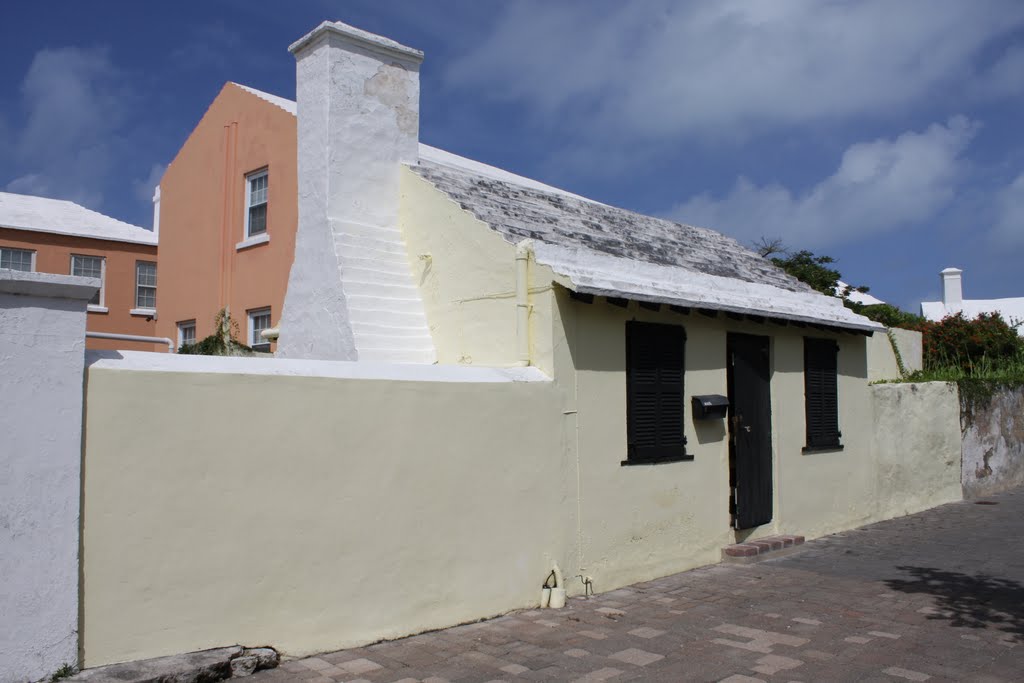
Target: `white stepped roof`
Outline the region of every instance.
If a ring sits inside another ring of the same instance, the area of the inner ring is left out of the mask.
[[[412,169],[510,242],[534,238],[537,260],[569,280],[570,287],[578,292],[774,317],[872,332],[884,327],[845,308],[839,299],[819,294],[721,233],[618,209],[518,175],[422,144],[419,148],[420,163]],[[245,86],[238,87],[295,115],[297,103]]]
[[[0,227],[106,240],[144,244],[156,246],[158,242],[157,235],[150,230],[112,218],[69,201],[35,196],[0,192]]]
[[[975,318],[982,313],[999,313],[1006,322],[1013,324],[1024,321],[1024,297],[977,300],[963,300],[960,307],[947,307],[942,301],[926,302],[921,303],[921,315],[929,320],[938,321],[949,315],[953,315],[958,312],[962,312],[963,316],[970,320]],[[1022,324],[1017,328],[1019,335],[1024,336],[1024,324]]]

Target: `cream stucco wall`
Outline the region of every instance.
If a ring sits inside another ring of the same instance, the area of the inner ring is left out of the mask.
[[[421,366],[414,372],[383,364],[321,363],[301,377],[283,360],[209,359],[151,354],[161,362],[111,360],[89,369],[84,497],[83,648],[87,666],[230,644],[271,644],[289,654],[303,654],[396,637],[532,605],[552,560],[563,566],[571,595],[581,593],[580,575],[592,577],[598,592],[718,561],[721,547],[746,537],[788,532],[814,537],[957,499],[959,476],[950,445],[958,443],[957,401],[944,390],[867,385],[865,337],[839,334],[839,400],[844,449],[804,454],[803,329],[668,312],[579,303],[559,287],[534,294],[534,338],[548,341],[543,361],[552,367],[553,381],[509,382],[485,368]],[[759,529],[737,532],[730,529],[727,436],[724,421],[694,423],[687,406],[686,433],[694,461],[626,467],[625,323],[627,319],[677,323],[687,330],[685,394],[726,393],[725,344],[728,331],[771,335],[774,520]]]
[[[440,364],[509,365],[516,359],[515,248],[428,183],[404,166],[401,175],[401,208],[399,221],[406,244],[414,279],[420,291]]]
[[[571,465],[562,456],[561,411],[551,382],[396,381],[98,369],[89,369],[85,485],[83,651],[86,666],[233,644],[272,644],[290,655],[322,651],[457,623],[533,604],[552,560],[566,565],[575,529]]]
[[[876,465],[877,488],[880,492],[877,518],[884,519],[915,513],[942,504],[962,499],[961,466],[960,400],[956,385],[951,383],[930,382],[909,384],[884,384],[871,387]]]
[[[909,374],[923,368],[922,344],[922,334],[916,331],[893,328],[886,333],[875,333],[867,342],[869,381],[874,382],[892,380],[898,380],[901,376],[899,365],[893,346],[894,342],[898,350],[904,367]]]

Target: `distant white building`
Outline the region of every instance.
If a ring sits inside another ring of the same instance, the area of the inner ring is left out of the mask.
[[[1000,313],[1004,320],[1011,324],[1024,321],[1024,297],[976,300],[964,300],[962,290],[962,270],[950,267],[941,271],[940,275],[943,287],[943,301],[921,302],[921,315],[929,320],[938,321],[947,316],[962,313],[966,319],[973,319],[982,313]],[[1018,333],[1024,336],[1024,324],[1018,327]]]
[[[871,305],[884,304],[885,302],[867,293],[857,291],[856,289],[851,289],[848,296],[846,298],[855,303],[865,305]],[[849,285],[839,280],[835,289],[835,296],[842,297],[843,293]]]

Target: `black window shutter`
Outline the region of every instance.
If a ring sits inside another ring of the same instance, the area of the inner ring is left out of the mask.
[[[816,339],[805,339],[805,395],[806,417],[806,442],[808,448],[821,448],[838,447],[840,443],[838,416],[837,358],[838,346],[834,340]]]
[[[682,327],[677,326],[629,321],[627,325],[627,407],[628,457],[629,461],[648,461],[685,456],[683,381],[686,336]]]

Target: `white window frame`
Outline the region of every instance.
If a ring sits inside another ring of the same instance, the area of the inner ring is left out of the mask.
[[[262,177],[267,177],[267,181],[266,196],[263,203],[267,208],[267,219],[269,219],[269,168],[263,168],[263,169],[246,174],[245,179],[245,229],[243,234],[244,240],[241,244],[249,247],[262,242],[249,242],[262,236],[268,234],[268,229],[269,225],[265,225],[264,231],[254,234],[250,234],[250,209],[254,206],[252,203],[252,181]]]
[[[255,350],[262,351],[270,351],[270,342],[259,336],[254,324],[255,317],[266,315],[268,318],[268,325],[260,330],[272,328],[271,307],[264,307],[247,311],[248,326],[247,335],[248,345]]]
[[[186,343],[194,344],[198,341],[196,337],[196,322],[195,318],[190,320],[182,321],[177,322],[177,345],[179,349]],[[192,342],[186,342],[184,332],[187,328],[192,330]]]
[[[153,265],[155,269],[158,263],[151,261],[144,261],[140,260],[136,262],[136,269],[134,301],[135,305],[131,310],[131,315],[152,315],[156,310],[156,293],[157,285],[143,285],[139,283],[140,270],[140,266],[144,264]],[[140,287],[150,288],[154,290],[154,306],[150,307],[139,306],[139,293]]]
[[[0,247],[0,252],[4,251],[21,252],[26,252],[30,254],[30,270],[26,272],[36,272],[36,262],[37,252],[34,250],[17,247]]]
[[[101,255],[89,254],[71,254],[70,274],[74,275],[75,271],[75,259],[82,258],[99,259],[101,263],[100,287],[99,291],[98,304],[89,303],[86,309],[90,312],[95,312],[104,313],[108,312],[105,302],[105,292],[106,288],[105,284],[106,270],[106,257]]]

